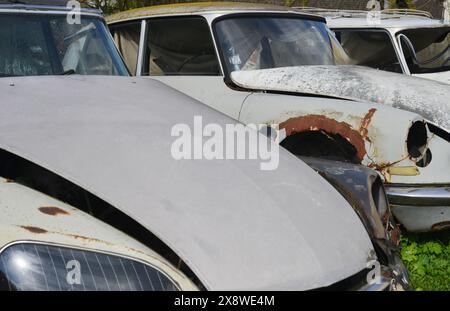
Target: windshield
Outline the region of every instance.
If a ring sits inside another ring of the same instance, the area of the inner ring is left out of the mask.
[[[450,27],[440,27],[442,28],[418,29],[412,29],[403,31],[398,35],[404,55],[411,73],[415,74],[448,71],[450,70]]]
[[[292,66],[317,65],[333,65],[348,64],[348,58],[324,22],[293,17],[256,16],[252,15],[247,17],[226,18],[217,22],[215,28],[219,44],[228,72],[243,70],[250,70],[274,68]]]
[[[81,23],[72,25],[67,22],[66,15],[52,15],[24,14],[20,15],[0,14],[0,76],[28,76],[70,74],[93,75],[128,75],[127,71],[102,20],[94,17],[81,17]]]

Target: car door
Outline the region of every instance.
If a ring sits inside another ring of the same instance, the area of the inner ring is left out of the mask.
[[[224,83],[224,79],[211,32],[207,20],[200,16],[151,18],[141,24],[148,28],[141,41],[142,61],[136,60],[137,48],[134,53],[130,53],[128,48],[127,52],[123,43],[119,46],[127,64],[135,64],[136,68],[128,68],[138,76],[150,76],[224,113],[233,118],[238,119],[240,110],[243,102],[249,93],[232,90]],[[115,38],[123,37],[126,25],[113,25],[112,31]]]

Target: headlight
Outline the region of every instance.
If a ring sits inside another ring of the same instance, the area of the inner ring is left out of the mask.
[[[35,243],[22,243],[12,245],[4,249],[0,255],[0,290],[21,291],[134,291],[174,291],[178,290],[174,282],[167,276],[156,268],[140,262],[123,257],[88,251]]]

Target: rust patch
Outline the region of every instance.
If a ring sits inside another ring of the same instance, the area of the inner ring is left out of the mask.
[[[14,181],[14,180],[7,178],[5,179],[5,183],[13,183]]]
[[[20,227],[32,233],[37,234],[43,234],[48,233],[48,231],[44,229],[38,227],[28,226],[22,226]]]
[[[347,122],[339,122],[322,115],[307,115],[307,116],[292,118],[280,124],[280,129],[285,129],[287,137],[288,136],[307,131],[323,131],[327,133],[335,135],[338,134],[348,140],[355,148],[357,152],[357,157],[361,162],[366,154],[364,138],[362,136],[359,131],[355,130]]]
[[[360,125],[359,130],[359,132],[363,139],[368,139],[368,128],[377,109],[373,108],[368,111],[368,112],[363,118]]]
[[[55,216],[62,215],[69,215],[71,214],[61,208],[48,206],[49,207],[41,207],[40,206],[39,211],[47,215]]]
[[[133,252],[138,253],[142,255],[148,256],[148,254],[142,251],[138,250],[134,248],[128,247],[126,247],[126,249]]]
[[[56,234],[61,235],[88,242],[93,242],[105,244],[109,246],[115,245],[114,244],[98,239],[84,236],[80,235],[65,233],[62,232],[48,231],[44,229],[38,227],[30,226],[19,226],[22,228],[32,233],[37,234],[46,234],[44,233]]]

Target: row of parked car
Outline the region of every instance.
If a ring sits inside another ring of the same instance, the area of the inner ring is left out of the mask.
[[[448,73],[448,42],[450,25],[439,23],[439,34],[410,29],[433,21],[427,17],[387,12],[384,20],[405,24],[405,29],[390,32],[392,43],[410,56],[396,52],[398,59],[382,59],[382,30],[330,30],[325,19],[331,12],[237,3],[200,3],[159,6],[119,13],[107,18],[108,26],[100,11],[84,7],[78,14],[81,23],[68,23],[65,2],[26,1],[0,4],[0,116],[0,290],[295,290],[328,289],[388,290],[409,289],[408,276],[399,257],[399,225],[412,232],[438,231],[450,227],[450,85],[407,75]],[[262,124],[281,128],[280,166],[274,171],[261,171],[256,161],[182,161],[171,158],[171,129],[174,124],[192,124],[196,115],[213,124]],[[370,282],[367,276],[377,262],[380,269],[376,282]],[[344,14],[338,18],[354,20],[355,16]],[[422,65],[429,55],[433,61]]]

